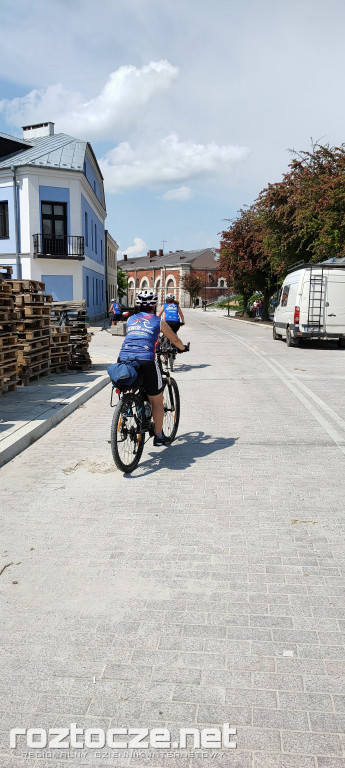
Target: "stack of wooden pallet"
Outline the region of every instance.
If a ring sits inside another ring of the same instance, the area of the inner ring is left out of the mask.
[[[52,296],[42,293],[45,287],[43,282],[28,280],[13,280],[12,284],[15,297],[15,312],[18,336],[18,357],[19,379],[22,384],[26,385],[42,376],[49,374],[50,368],[50,316]]]
[[[51,373],[61,373],[67,371],[70,365],[72,346],[70,343],[70,331],[69,327],[63,327],[51,325],[50,330],[50,369]]]
[[[9,392],[16,390],[18,378],[18,365],[17,361],[18,351],[16,329],[14,311],[14,301],[11,280],[12,268],[7,266],[0,266],[0,396]]]
[[[69,368],[77,370],[87,370],[91,364],[91,360],[88,349],[89,343],[91,339],[87,326],[87,314],[85,301],[69,301],[65,302],[53,302],[52,307],[51,324],[57,326],[58,324],[61,330],[69,330],[70,335],[71,357]]]

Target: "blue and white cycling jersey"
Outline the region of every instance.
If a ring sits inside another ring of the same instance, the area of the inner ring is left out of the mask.
[[[170,321],[174,322],[178,322],[179,320],[178,305],[175,303],[164,303],[164,307],[165,319],[168,323]]]
[[[130,317],[127,322],[126,331],[126,337],[122,345],[119,355],[119,359],[123,360],[131,356],[135,356],[140,360],[155,360],[155,352],[158,341],[160,330],[160,318],[153,314],[141,312]]]
[[[120,305],[116,302],[112,302],[112,309],[114,314],[117,315],[122,315]]]

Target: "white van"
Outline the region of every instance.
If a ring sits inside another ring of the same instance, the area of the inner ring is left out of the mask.
[[[343,345],[345,338],[345,258],[326,261],[322,263],[298,265],[289,270],[280,291],[274,315],[273,326],[273,339],[285,338],[288,346],[297,345],[300,339],[307,338],[338,339],[338,344]]]

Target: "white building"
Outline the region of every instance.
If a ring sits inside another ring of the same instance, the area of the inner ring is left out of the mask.
[[[103,178],[90,143],[62,134],[54,135],[54,123],[23,127],[23,139],[0,133],[0,263],[13,266],[14,276],[44,282],[48,293],[57,301],[85,299],[90,318],[103,315],[105,307],[105,238],[104,223],[106,215]]]
[[[110,303],[114,297],[117,301],[118,296],[117,285],[117,259],[118,245],[117,243],[107,230],[105,230],[106,254],[106,295],[107,309],[109,309]]]

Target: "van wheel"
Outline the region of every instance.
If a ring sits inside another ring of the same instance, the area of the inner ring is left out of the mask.
[[[280,334],[278,334],[276,330],[276,326],[277,325],[273,324],[273,338],[274,340],[278,340],[282,338]]]
[[[297,346],[298,342],[298,340],[297,339],[292,337],[291,334],[289,326],[288,326],[286,330],[286,345],[289,347],[293,346]]]

